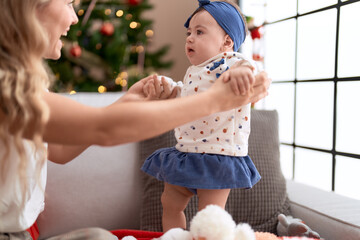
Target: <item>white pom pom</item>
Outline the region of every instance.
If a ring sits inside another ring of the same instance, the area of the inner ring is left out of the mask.
[[[192,238],[190,232],[187,231],[180,228],[174,228],[169,230],[158,240],[192,240]]]
[[[126,236],[121,239],[123,240],[136,240],[136,238],[132,236]]]
[[[236,226],[235,233],[235,240],[256,240],[255,233],[252,228],[251,228],[249,224],[243,223],[244,224],[239,224]]]
[[[192,219],[190,227],[190,232],[194,238],[203,237],[207,240],[233,240],[235,235],[235,229],[236,225],[232,218],[230,214],[220,207],[215,205],[208,205],[208,206],[196,214],[196,216]]]

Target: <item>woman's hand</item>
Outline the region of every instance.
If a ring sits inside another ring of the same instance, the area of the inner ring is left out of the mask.
[[[262,71],[255,76],[255,82],[253,87],[254,91],[250,99],[251,99],[251,103],[255,103],[257,102],[268,95],[268,90],[272,81],[269,77],[268,77],[266,72]]]
[[[142,101],[146,100],[146,96],[144,93],[144,89],[143,91],[145,84],[149,81],[153,81],[154,75],[152,75],[142,79],[134,84],[131,88],[129,88],[125,95],[118,100],[122,102],[137,101]]]
[[[229,77],[223,79],[224,82],[230,82],[230,84],[233,90],[236,95],[246,95],[247,92],[252,90],[255,79],[253,72],[249,67],[245,66],[239,66],[237,70],[237,74],[231,74],[231,71],[227,76]]]
[[[229,82],[223,83],[225,82],[223,78],[229,78],[229,74],[236,76],[240,68],[235,68],[223,73],[220,77],[212,86],[208,91],[212,98],[217,99],[216,103],[218,108],[218,109],[214,111],[224,111],[245,105],[249,103],[254,103],[267,96],[268,94],[268,89],[271,83],[271,79],[267,76],[266,72],[262,72],[256,75],[255,76],[255,81],[253,85],[253,91],[249,91],[244,95],[236,95],[232,89]]]
[[[231,66],[229,71],[225,74],[223,78],[222,78],[225,83],[229,81],[232,87],[232,88],[236,95],[245,95],[247,91],[252,91],[253,84],[255,80],[254,73],[253,75],[255,68],[246,60],[242,60],[235,63],[235,64]],[[233,71],[236,67],[238,71]]]
[[[152,75],[142,79],[134,84],[120,100],[121,101],[143,101],[159,99],[163,99],[174,98],[176,95],[176,91],[171,91],[170,85],[163,77],[160,81],[156,75]]]
[[[147,81],[144,87],[144,93],[146,97],[147,100],[151,100],[170,99],[176,97],[176,96],[177,90],[176,92],[175,87],[172,91],[171,84],[171,83],[167,81],[164,77],[161,77],[161,80],[155,75],[153,80],[151,80]]]

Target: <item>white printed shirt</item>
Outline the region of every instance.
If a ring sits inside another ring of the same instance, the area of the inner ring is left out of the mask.
[[[216,113],[181,126],[175,129],[175,136],[177,140],[176,149],[183,152],[204,153],[217,154],[235,156],[246,156],[248,153],[248,139],[250,132],[250,103],[248,105],[220,113]],[[226,52],[218,55],[199,65],[189,67],[184,77],[183,86],[181,90],[181,96],[187,96],[199,93],[208,89],[222,73],[226,71],[235,63],[244,59],[242,54],[235,52]]]

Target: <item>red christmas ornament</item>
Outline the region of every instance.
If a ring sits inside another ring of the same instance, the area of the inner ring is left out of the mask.
[[[250,31],[251,33],[251,38],[254,39],[260,39],[262,35],[260,32],[260,28],[262,27],[257,27],[255,28]]]
[[[109,22],[105,22],[102,26],[100,30],[100,33],[106,36],[112,36],[114,32],[115,28],[114,30],[114,26],[113,24]]]
[[[264,57],[259,54],[253,53],[253,57],[252,55],[253,59],[253,60],[258,61],[263,61],[264,59]]]
[[[77,45],[72,46],[70,50],[70,54],[74,57],[76,57],[76,58],[81,56],[82,52],[81,48],[80,46],[76,44]]]
[[[137,5],[141,4],[142,0],[128,0],[128,4],[133,6],[137,6]]]

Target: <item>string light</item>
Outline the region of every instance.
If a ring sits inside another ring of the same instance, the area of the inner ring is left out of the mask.
[[[112,9],[106,9],[104,13],[106,14],[104,15],[110,15],[112,11],[110,10]]]
[[[124,13],[123,10],[118,10],[116,13],[117,18],[118,17],[122,17]]]
[[[146,36],[150,38],[151,37],[153,37],[154,33],[154,31],[152,30],[147,30],[145,34]]]
[[[81,8],[78,12],[78,16],[82,16],[84,14],[84,10],[82,9]]]
[[[123,87],[127,86],[127,80],[123,79],[122,81],[121,79],[120,85]]]
[[[125,79],[123,79],[119,77],[117,79],[116,77],[115,83],[118,85],[122,85],[120,86],[125,87],[127,84],[127,80]]]
[[[76,91],[74,90],[72,90],[68,93],[71,95],[77,94],[76,93]]]
[[[128,73],[124,71],[120,73],[119,73],[116,79],[115,80],[115,84],[120,85],[123,87],[127,86],[127,80],[126,80],[128,76]]]
[[[144,51],[144,47],[141,45],[136,47],[136,52],[139,53],[143,52]]]
[[[134,22],[131,22],[129,26],[131,27],[129,28],[135,29],[137,26],[137,22],[133,21]]]
[[[128,73],[124,71],[122,72],[118,75],[122,78],[127,78],[128,77]]]
[[[106,87],[102,85],[98,87],[98,91],[99,93],[103,93],[107,91]]]

